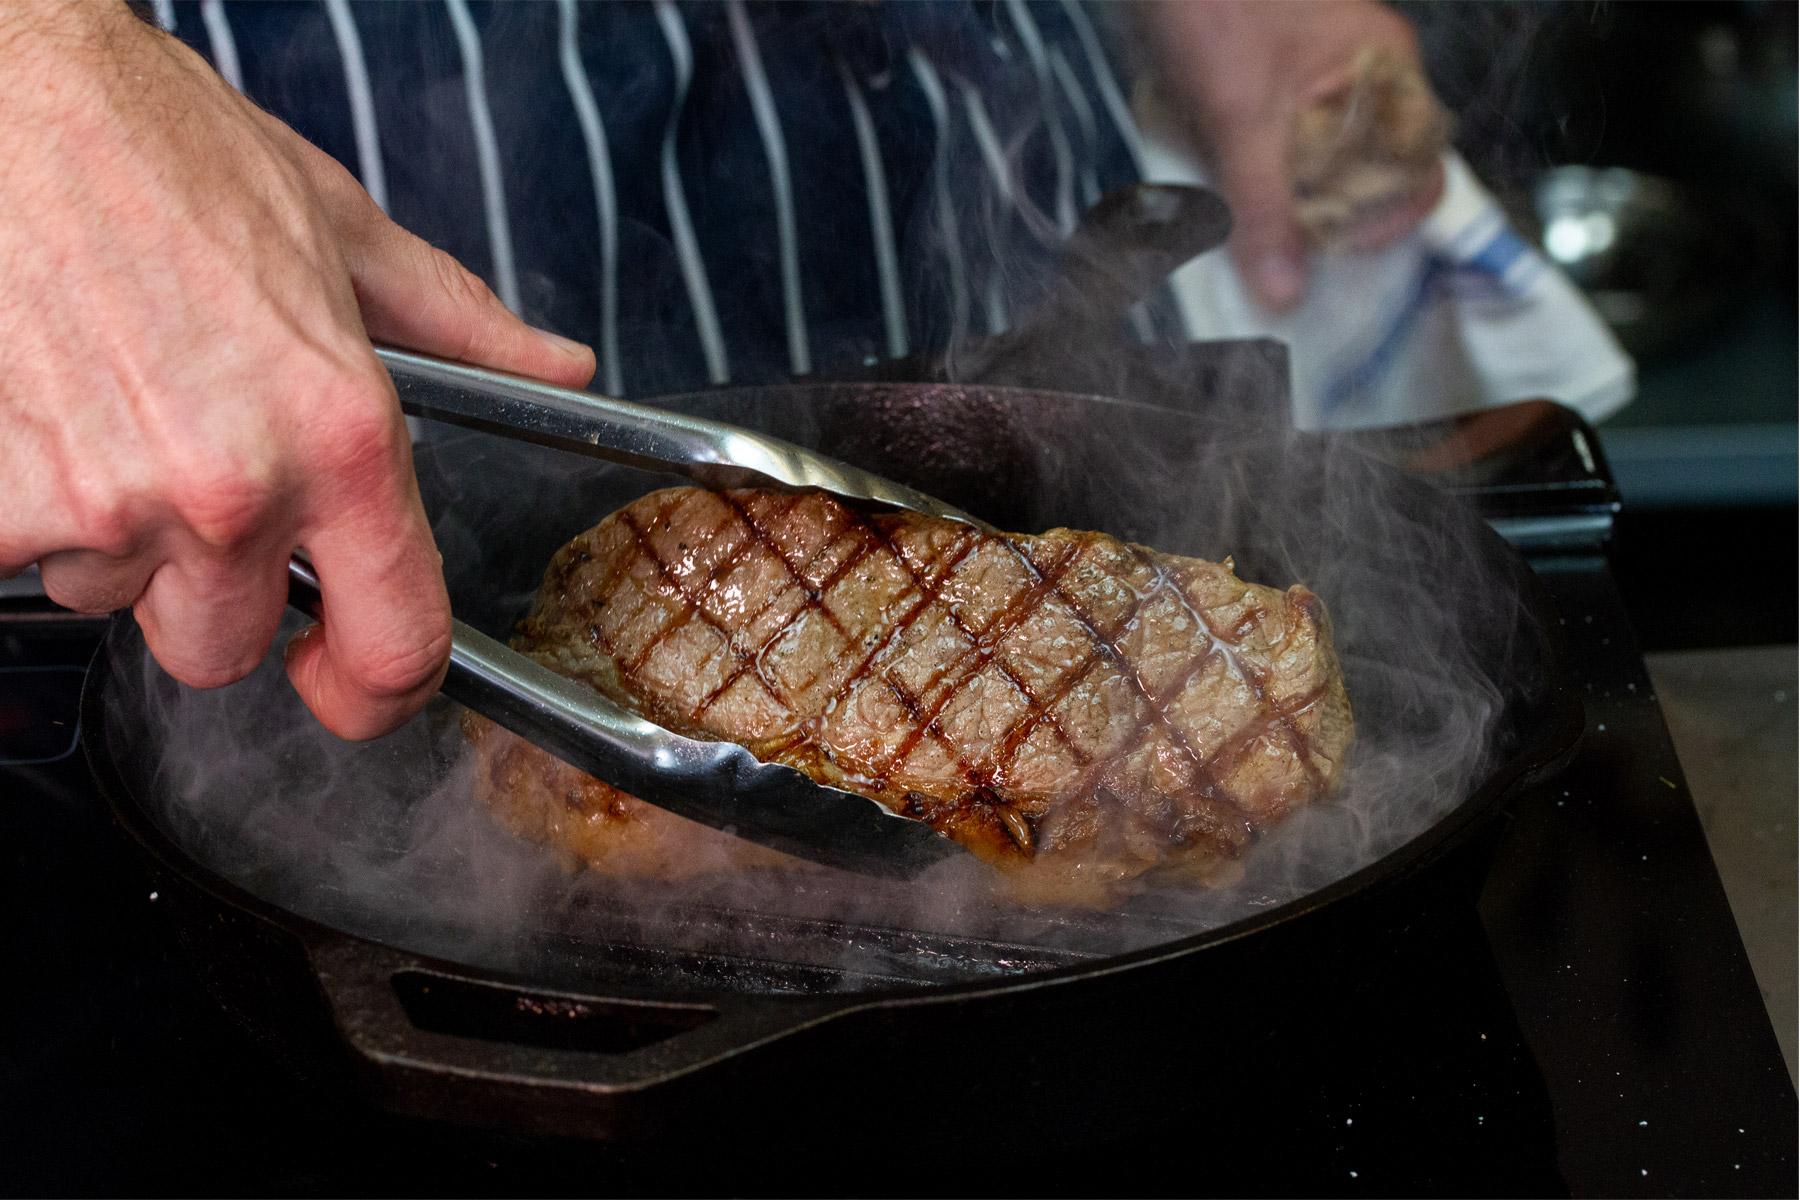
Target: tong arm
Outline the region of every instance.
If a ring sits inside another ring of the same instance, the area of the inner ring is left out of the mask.
[[[647,802],[721,830],[806,859],[867,874],[908,878],[965,850],[924,823],[897,815],[864,796],[819,784],[796,769],[760,761],[748,750],[731,742],[699,740],[678,735],[622,707],[591,688],[560,675],[460,621],[453,621],[450,661],[442,693],[581,770]],[[310,564],[297,556],[289,560],[290,603],[317,618],[322,608],[317,576]]]
[[[643,404],[565,388],[393,348],[376,347],[376,353],[395,381],[402,408],[409,414],[648,469],[678,472],[710,488],[774,485],[792,489],[817,489],[847,498],[936,516],[986,528],[976,518],[921,492],[780,439],[725,423],[676,413]]]

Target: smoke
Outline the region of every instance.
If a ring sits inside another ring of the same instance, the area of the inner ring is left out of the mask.
[[[1269,584],[1306,583],[1328,604],[1360,732],[1341,797],[1299,812],[1248,852],[1241,881],[1213,889],[1163,880],[1113,914],[1031,911],[994,898],[970,863],[901,886],[828,872],[709,871],[679,884],[604,879],[510,835],[474,798],[455,705],[441,699],[399,732],[369,744],[345,744],[323,731],[289,691],[277,652],[249,679],[217,692],[191,692],[161,675],[133,635],[115,634],[119,662],[109,734],[154,815],[195,859],[267,900],[330,925],[439,957],[576,984],[655,976],[667,986],[720,986],[716,955],[759,965],[724,985],[792,988],[865,987],[1016,972],[1149,945],[1209,929],[1299,898],[1393,852],[1465,801],[1506,746],[1502,719],[1530,629],[1501,559],[1471,517],[1344,444],[1250,422],[1198,422],[1141,404],[946,387],[924,405],[906,388],[831,388],[701,395],[681,407],[784,433],[897,475],[916,457],[926,486],[1011,528],[1093,527],[1170,552],[1236,558],[1244,578]],[[523,613],[553,548],[612,509],[667,481],[643,472],[455,430],[427,440],[416,456],[459,615],[500,636]],[[989,487],[995,474],[1017,486],[1000,502]]]
[[[397,733],[363,746],[342,743],[320,728],[287,687],[277,647],[254,675],[227,689],[196,693],[162,675],[131,630],[116,629],[107,740],[141,802],[193,859],[271,903],[329,925],[425,954],[569,985],[784,989],[861,988],[1014,974],[1187,937],[1298,900],[1396,851],[1464,803],[1514,745],[1516,717],[1542,679],[1537,634],[1489,534],[1445,498],[1408,482],[1346,441],[1301,434],[1279,423],[1288,402],[1265,348],[1143,348],[1123,336],[1119,312],[1095,312],[1057,337],[1030,340],[1031,360],[1008,363],[1006,379],[1091,396],[1046,396],[943,384],[928,394],[886,387],[719,392],[670,401],[670,406],[759,427],[905,480],[1009,529],[1093,528],[1167,552],[1236,560],[1243,578],[1272,586],[1306,583],[1328,606],[1359,732],[1341,796],[1296,813],[1249,851],[1241,880],[1216,888],[1161,880],[1113,913],[1028,910],[995,898],[966,863],[902,886],[826,872],[713,871],[679,884],[602,878],[506,832],[474,798],[457,707],[442,698]],[[556,547],[667,478],[478,435],[434,429],[415,456],[458,616],[500,638],[524,612]],[[952,344],[942,371],[954,380],[997,360],[987,335],[1018,326],[1044,298],[1059,213],[1000,202],[1001,187],[958,179],[916,188],[910,229],[948,262],[966,245],[985,246],[955,288],[945,275],[924,281],[932,311],[950,313],[947,339],[912,315],[919,340]],[[987,92],[995,141],[957,159],[1014,179],[1057,153],[1048,122],[1031,124],[1032,96],[1006,106]],[[955,139],[977,138],[964,76],[947,64],[933,78]],[[690,337],[625,305],[626,340],[693,358]],[[562,313],[535,281],[524,253],[532,310]],[[1063,102],[1063,138],[1082,138],[1084,116]],[[621,260],[638,261],[633,224],[622,222]],[[634,393],[656,382],[639,372],[626,381]],[[585,311],[557,324],[591,328]],[[1125,394],[1167,405],[1100,399]]]

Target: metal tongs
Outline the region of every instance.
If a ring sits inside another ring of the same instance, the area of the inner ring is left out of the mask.
[[[652,804],[713,827],[809,860],[869,874],[909,877],[964,850],[925,823],[895,814],[864,796],[820,784],[796,769],[761,761],[739,744],[680,736],[626,709],[584,684],[566,678],[460,621],[453,621],[449,666],[442,693],[577,768]],[[675,472],[713,488],[759,485],[822,490],[842,497],[983,526],[978,520],[927,495],[784,441],[731,425],[379,346],[376,353],[393,377],[405,413],[639,467]],[[321,605],[317,578],[307,561],[290,560],[290,603],[317,616]]]

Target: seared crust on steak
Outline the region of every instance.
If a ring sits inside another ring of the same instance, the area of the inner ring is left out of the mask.
[[[826,494],[674,488],[641,497],[563,547],[550,564],[532,614],[519,625],[513,646],[677,732],[731,741],[929,823],[1008,872],[1029,893],[1101,902],[1123,881],[1169,865],[1205,872],[1239,855],[1261,829],[1337,786],[1352,736],[1351,714],[1322,603],[1303,586],[1281,591],[1242,582],[1227,565],[1155,552],[1096,533],[994,534],[913,513],[863,513]],[[606,870],[669,876],[730,863],[791,861],[647,806],[476,720],[480,789],[514,828]]]

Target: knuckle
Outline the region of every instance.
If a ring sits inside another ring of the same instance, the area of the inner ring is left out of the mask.
[[[39,577],[45,596],[58,606],[77,612],[87,612],[91,611],[86,605],[87,598],[79,587],[58,572],[43,571]]]
[[[194,688],[214,688],[237,682],[257,670],[269,650],[282,611],[284,594],[267,568],[246,555],[192,550],[164,564],[132,607],[154,657],[172,677]]]
[[[1420,52],[1418,33],[1413,24],[1398,13],[1382,5],[1376,7],[1382,26],[1380,30],[1391,48],[1410,66],[1417,66]]]
[[[240,630],[233,637],[228,630],[163,620],[140,603],[137,616],[154,656],[168,674],[190,687],[207,689],[225,686],[246,678],[260,666],[268,647],[268,637],[256,639]]]
[[[110,612],[125,605],[130,598],[117,598],[106,589],[79,579],[71,578],[59,572],[46,571],[40,576],[44,593],[50,600],[61,607],[78,613],[95,614]]]
[[[142,518],[137,506],[115,489],[102,486],[82,486],[78,484],[69,491],[66,499],[75,522],[80,547],[116,557],[126,556],[135,545]]]
[[[464,267],[447,252],[434,247],[429,249],[430,273],[459,316],[456,336],[447,348],[450,357],[463,361],[484,361],[494,336],[493,322],[508,311],[487,283]]]
[[[254,537],[262,528],[276,507],[277,491],[272,481],[260,473],[239,468],[192,472],[181,484],[172,499],[176,513],[201,542],[209,547],[221,549],[240,545]]]
[[[391,389],[384,378],[379,380],[360,375],[334,382],[325,389],[321,418],[312,427],[310,441],[311,466],[337,481],[352,481],[397,467],[403,445],[403,427]]]
[[[23,529],[8,529],[4,523],[0,523],[0,579],[8,578],[21,572],[41,557],[41,552],[36,548],[35,539],[28,537]]]
[[[207,689],[225,686],[246,678],[261,661],[260,647],[229,648],[195,634],[208,631],[175,628],[141,603],[136,613],[154,657],[166,672],[180,682],[193,688]]]
[[[440,248],[432,247],[428,250],[431,274],[442,291],[454,301],[466,305],[486,307],[498,303],[494,293],[481,278],[468,270],[454,257]]]
[[[423,640],[414,638],[405,646],[397,646],[364,656],[354,669],[361,689],[373,696],[392,699],[404,697],[419,690],[433,680],[448,658],[450,647],[450,630],[447,618]]]
[[[129,506],[119,502],[111,502],[91,511],[84,524],[86,529],[85,547],[113,557],[122,557],[128,554],[136,543],[137,521]]]
[[[413,714],[409,711],[389,705],[378,708],[349,711],[328,710],[320,715],[321,722],[335,735],[349,741],[365,741],[380,737],[394,730]]]
[[[306,143],[307,152],[303,163],[321,197],[330,209],[334,218],[354,232],[373,228],[387,219],[378,205],[350,171],[336,160]]]
[[[227,686],[243,679],[253,672],[260,661],[260,657],[246,657],[237,660],[189,661],[176,660],[163,662],[164,669],[180,682],[197,689],[210,689]]]

